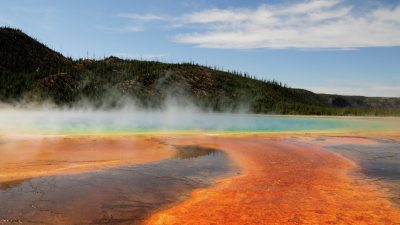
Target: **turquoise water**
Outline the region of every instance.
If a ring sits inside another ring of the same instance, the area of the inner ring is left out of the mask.
[[[245,114],[236,114],[188,112],[160,112],[100,111],[4,111],[0,113],[0,132],[27,132],[50,133],[91,133],[114,132],[141,132],[164,131],[204,131],[211,132],[215,131],[238,132],[274,132],[319,131],[370,131],[377,130],[400,131],[400,119],[360,118],[316,117],[298,117],[276,116]]]

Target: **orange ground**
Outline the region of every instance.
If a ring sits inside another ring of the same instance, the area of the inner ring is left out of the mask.
[[[0,183],[33,177],[82,172],[92,169],[148,162],[170,158],[176,151],[160,142],[172,145],[200,145],[225,150],[241,169],[241,173],[236,176],[221,180],[215,186],[194,191],[191,198],[154,214],[148,219],[147,224],[400,224],[400,209],[394,207],[387,199],[384,190],[379,190],[361,177],[350,176],[349,172],[358,169],[356,164],[336,154],[323,150],[323,146],[334,143],[375,144],[373,140],[358,135],[348,136],[343,135],[335,136],[315,134],[303,135],[262,134],[258,135],[227,135],[215,136],[189,135],[105,136],[101,137],[89,136],[54,137],[14,140],[0,139]]]
[[[223,149],[238,163],[243,170],[241,175],[223,180],[213,187],[195,191],[191,198],[173,207],[156,213],[148,220],[146,224],[400,224],[400,210],[391,205],[389,201],[385,199],[385,193],[379,191],[374,187],[366,184],[363,179],[356,179],[348,175],[350,170],[356,169],[357,165],[335,154],[323,150],[316,145],[305,145],[291,142],[286,142],[279,137],[242,137],[236,136],[232,137],[194,138],[167,138],[163,141],[174,144],[195,144]]]
[[[33,177],[82,172],[92,169],[142,163],[170,158],[175,154],[175,150],[167,146],[161,144],[155,139],[144,136],[82,136],[56,137],[45,137],[25,138],[14,140],[4,138],[0,139],[0,183],[25,179]]]

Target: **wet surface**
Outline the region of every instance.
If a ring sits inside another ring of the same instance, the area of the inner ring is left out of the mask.
[[[104,169],[72,175],[62,175],[32,178],[28,180],[22,180],[2,184],[0,192],[0,224],[14,224],[18,223],[29,224],[131,224],[140,223],[154,211],[190,197],[191,191],[196,188],[203,188],[212,184],[215,178],[234,173],[230,160],[224,152],[211,148],[204,148],[196,146],[176,146],[177,150],[175,158],[141,165],[120,167],[111,169]]]
[[[0,164],[0,168],[8,169],[7,173],[17,170],[26,174],[33,169],[49,170],[74,164],[80,166],[76,173],[69,173],[37,175],[0,182],[0,224],[135,224],[139,223],[156,224],[381,224],[397,224],[400,219],[400,209],[393,204],[398,196],[394,185],[398,180],[399,158],[398,149],[400,137],[389,138],[366,136],[304,135],[259,135],[161,135],[130,137],[62,139],[62,142],[44,140],[37,149],[17,148],[20,154],[15,153],[15,147],[28,146],[29,141],[13,146],[13,141],[0,148],[5,164]],[[111,166],[102,166],[104,160],[116,163]],[[89,160],[90,166],[81,167]],[[23,162],[23,170],[17,166]],[[97,161],[101,162],[100,168]]]
[[[221,151],[216,149],[203,147],[198,146],[194,145],[188,145],[186,146],[175,146],[176,150],[177,148],[177,154],[176,152],[175,158],[182,159],[193,159],[199,157],[210,155],[214,156],[222,153],[221,152]]]
[[[386,190],[377,187],[373,181],[369,182],[365,176],[349,176],[350,173],[358,168],[355,163],[330,151],[313,141],[318,135],[302,135],[274,136],[251,135],[243,136],[204,138],[178,139],[170,140],[170,144],[179,143],[189,143],[204,146],[217,146],[225,151],[240,165],[242,170],[241,175],[227,178],[217,184],[207,188],[194,191],[191,198],[170,208],[155,213],[146,221],[148,225],[161,224],[258,224],[394,224],[398,224],[400,220],[400,210],[394,206],[386,194]],[[348,143],[347,137],[325,137],[317,141],[327,143]],[[350,143],[366,142],[364,138],[352,137]]]
[[[389,193],[392,201],[400,207],[400,142],[396,140],[386,139],[374,138],[375,143],[366,145],[360,144],[350,144],[330,145],[328,149],[332,150],[358,163],[360,167],[359,173],[360,172],[368,177],[377,185],[382,189],[386,189]]]
[[[46,136],[28,137],[10,138],[0,137],[0,170],[0,187],[7,185],[12,185],[24,179],[29,179],[34,177],[71,174],[84,172],[94,169],[108,168],[126,165],[142,164],[170,158],[176,154],[176,150],[171,146],[164,145],[156,139],[144,136],[122,135],[117,136]]]

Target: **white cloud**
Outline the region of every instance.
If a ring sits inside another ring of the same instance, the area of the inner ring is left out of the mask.
[[[121,14],[117,14],[117,17],[129,19],[136,20],[149,21],[164,20],[167,18],[165,17],[160,15],[152,14],[144,14],[126,13],[119,13]]]
[[[394,8],[375,7],[362,14],[356,15],[352,12],[352,7],[341,0],[310,0],[297,3],[270,6],[262,5],[255,9],[240,8],[212,9],[190,13],[174,19],[174,25],[195,28],[194,32],[177,34],[176,42],[188,43],[207,48],[231,48],[235,49],[266,48],[278,49],[283,48],[316,49],[350,49],[368,47],[379,47],[400,46],[400,5]]]
[[[98,26],[95,28],[102,30],[114,33],[122,33],[135,32],[139,32],[144,30],[144,29],[142,25],[126,25],[128,26],[118,27],[112,27]]]
[[[124,33],[137,32],[144,31],[145,29],[145,23],[147,22],[158,21],[162,21],[166,20],[166,18],[162,16],[153,14],[144,14],[124,13],[120,13],[114,16],[129,20],[129,25],[117,27],[98,26],[95,28],[114,33]]]
[[[141,54],[130,53],[122,52],[112,53],[111,55],[125,59],[139,59],[150,60],[164,58],[168,56],[170,54],[163,53],[159,53]]]

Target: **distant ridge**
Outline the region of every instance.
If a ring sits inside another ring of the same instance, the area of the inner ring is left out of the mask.
[[[83,59],[75,60],[67,58],[51,49],[17,29],[4,27],[0,29],[0,101],[16,104],[23,102],[38,102],[51,101],[60,106],[72,106],[81,104],[83,101],[95,107],[113,108],[122,106],[126,98],[133,99],[139,106],[149,108],[163,108],[169,98],[176,99],[180,105],[190,102],[201,108],[216,111],[243,111],[258,113],[289,114],[320,115],[400,115],[400,98],[389,98],[316,94],[307,90],[290,88],[276,81],[258,80],[244,73],[224,71],[191,63],[184,63],[174,64],[151,61],[125,60],[112,56],[101,60]]]

